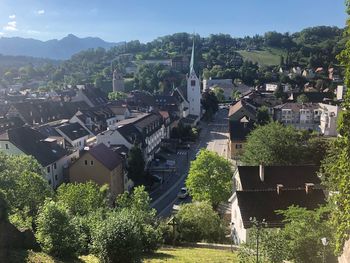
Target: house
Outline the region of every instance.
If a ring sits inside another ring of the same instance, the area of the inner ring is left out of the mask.
[[[265,86],[265,90],[268,92],[274,92],[278,89],[279,85],[280,84],[274,83],[266,83]]]
[[[106,94],[101,90],[97,88],[91,86],[81,85],[77,85],[77,90],[75,96],[70,100],[73,102],[84,102],[90,107],[94,107],[104,105],[108,102],[107,94]]]
[[[85,103],[81,102],[64,102],[42,101],[27,101],[25,102],[15,103],[10,105],[5,115],[5,116],[9,118],[16,117],[20,118],[24,123],[33,126],[37,126],[62,119],[68,119],[72,117],[78,110],[87,108],[88,107]]]
[[[309,210],[317,209],[320,205],[325,204],[325,196],[322,189],[314,189],[313,184],[306,183],[303,188],[297,189],[285,189],[282,184],[276,186],[275,190],[247,191],[236,191],[233,197],[231,197],[232,206],[231,231],[233,238],[235,244],[240,244],[248,241],[250,228],[252,227],[252,219],[265,223],[265,227],[270,228],[279,228],[284,227],[283,216],[275,211],[280,210],[284,210],[293,205],[305,208]]]
[[[108,103],[108,108],[112,111],[115,116],[117,121],[120,121],[131,117],[131,111],[128,106],[124,103],[119,103],[115,101],[113,102]]]
[[[281,184],[286,188],[291,189],[302,188],[307,183],[313,183],[314,185],[320,187],[321,181],[317,174],[319,170],[319,166],[309,165],[287,166],[267,166],[261,165],[259,166],[237,166],[233,178],[233,191],[247,191],[270,190],[276,190],[276,185]]]
[[[77,122],[90,132],[92,136],[106,130],[110,127],[118,122],[118,118],[109,107],[105,105],[101,105],[87,109],[80,110],[76,112],[74,116],[70,120],[70,122],[73,123]]]
[[[204,79],[203,82],[203,92],[207,91],[208,90],[212,90],[218,87],[222,88],[224,92],[224,95],[225,99],[231,99],[233,90],[234,90],[234,85],[232,81],[232,79],[222,79],[214,78],[210,78],[208,79]]]
[[[112,145],[125,145],[129,149],[136,144],[140,144],[141,146],[146,164],[150,162],[153,158],[155,153],[159,150],[161,140],[165,138],[166,134],[165,127],[163,122],[163,118],[160,114],[152,113],[141,113],[137,117],[124,120],[119,122],[108,130],[100,133],[96,136],[98,144],[103,143],[109,147]]]
[[[332,105],[321,103],[319,103],[319,106],[322,113],[321,112],[320,123],[319,128],[321,133],[326,136],[336,136],[338,135],[337,128],[337,122],[338,116],[340,112],[340,107],[336,105]]]
[[[249,104],[244,100],[240,100],[230,107],[228,116],[229,120],[229,131],[230,137],[228,151],[229,149],[230,158],[234,159],[238,159],[240,154],[244,151],[244,143],[245,145],[247,135],[255,128],[256,116],[256,110]]]
[[[116,153],[103,144],[99,144],[94,147],[84,152],[79,159],[72,163],[69,169],[69,181],[72,183],[83,183],[91,181],[101,186],[108,184],[111,195],[111,200],[114,201],[116,196],[124,192],[124,182],[127,182],[128,178],[124,178],[123,165],[121,157]]]
[[[46,137],[38,131],[28,127],[22,127],[20,128],[10,129],[0,135],[0,150],[6,154],[21,155],[30,155],[34,157],[43,168],[43,173],[50,186],[55,189],[65,181],[64,174],[64,168],[67,168],[71,161],[79,157],[79,152],[74,152],[70,153],[60,146],[55,139]]]
[[[149,112],[153,111],[156,107],[156,104],[155,99],[152,94],[148,93],[150,92],[142,91],[135,90],[131,92],[126,100],[127,104],[130,109],[139,111],[144,112]]]
[[[69,148],[71,148],[75,150],[82,150],[84,147],[87,140],[91,135],[89,131],[84,128],[83,126],[78,123],[66,123],[55,128],[56,130],[66,141],[65,145],[69,145]]]

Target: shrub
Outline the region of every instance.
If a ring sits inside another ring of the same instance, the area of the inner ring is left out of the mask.
[[[99,224],[93,233],[92,240],[93,253],[103,262],[110,263],[108,262],[118,263],[139,262],[142,251],[142,242],[140,238],[140,228],[137,221],[128,210],[123,210],[118,212],[113,212],[108,215],[106,219]]]
[[[79,237],[78,232],[75,226],[72,222],[67,210],[62,206],[58,204],[51,200],[46,200],[43,206],[40,210],[39,214],[36,221],[37,225],[37,229],[36,236],[37,240],[44,252],[52,255],[58,257],[69,257],[74,256],[78,249],[79,243]]]

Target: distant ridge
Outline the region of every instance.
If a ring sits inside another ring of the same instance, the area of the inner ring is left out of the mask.
[[[46,58],[58,60],[63,60],[68,59],[74,54],[87,49],[92,48],[96,48],[101,47],[106,49],[123,44],[124,42],[115,43],[107,42],[99,38],[93,37],[80,38],[72,34],[70,34],[65,37],[59,40],[55,39],[46,41],[42,41],[34,39],[29,38],[13,37],[9,38],[5,37],[0,38],[0,54],[6,55],[19,56],[28,56],[42,58]]]

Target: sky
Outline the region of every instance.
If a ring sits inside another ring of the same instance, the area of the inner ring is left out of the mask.
[[[179,32],[197,33],[204,37],[213,34],[224,33],[237,37],[241,37],[249,35],[262,34],[268,31],[288,32],[292,33],[311,26],[326,25],[344,27],[346,18],[344,0],[206,0],[70,0],[0,0],[0,37],[10,37],[17,36],[42,40],[60,39],[69,34],[73,34],[79,37],[99,37],[107,41],[114,42],[137,40],[148,42],[158,37]]]

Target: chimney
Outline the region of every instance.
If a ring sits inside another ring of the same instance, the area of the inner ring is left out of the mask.
[[[264,182],[264,166],[265,165],[261,164],[259,166],[259,175],[261,182]]]
[[[314,188],[314,184],[312,183],[305,183],[305,188],[306,194],[307,194],[311,193]]]
[[[277,194],[280,195],[284,187],[282,184],[277,184]]]

